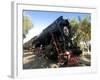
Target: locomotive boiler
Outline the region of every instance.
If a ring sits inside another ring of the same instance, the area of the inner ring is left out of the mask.
[[[60,65],[71,64],[71,63],[72,58],[74,61],[72,61],[73,62],[74,62],[76,61],[74,59],[77,59],[74,57],[77,57],[78,58],[82,52],[75,42],[72,39],[72,33],[71,29],[72,30],[69,22],[68,19],[63,19],[63,16],[58,17],[51,25],[50,25],[46,28],[37,36],[35,38],[32,43],[33,46],[37,55],[43,55],[49,59],[55,61]]]

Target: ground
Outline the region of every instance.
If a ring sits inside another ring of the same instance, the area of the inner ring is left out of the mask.
[[[29,52],[25,51],[23,57],[23,69],[31,69],[44,68],[55,68],[56,67],[57,69],[58,66],[56,62],[50,60],[43,57],[40,57],[34,54],[32,53],[34,52]],[[91,60],[89,55],[87,56],[85,55],[86,56],[81,55],[83,56],[80,56],[80,59],[78,64],[72,65],[73,68],[75,66],[90,66],[91,61],[90,63]],[[66,67],[71,67],[71,66],[67,65]]]

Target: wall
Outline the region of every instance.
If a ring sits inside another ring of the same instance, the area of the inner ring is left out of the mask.
[[[10,76],[11,60],[11,0],[1,0],[0,5],[0,80],[11,80]],[[100,26],[99,20],[100,22],[100,9],[99,0],[46,0],[48,1],[42,0],[34,0],[34,2],[44,4],[44,3],[47,4],[65,5],[70,5],[67,3],[72,1],[72,4],[71,5],[87,6],[92,7],[97,7],[97,17],[98,15],[97,22],[98,20],[97,24],[95,36],[97,36],[96,39],[97,43],[96,44],[96,48],[98,49],[96,49],[98,53],[97,56],[98,54],[98,66],[96,67],[98,67],[97,71],[98,69],[97,73],[93,74],[84,74],[76,75],[78,74],[74,75],[66,75],[66,77],[60,77],[52,79],[54,80],[69,80],[67,79],[74,80],[99,80],[100,70],[100,62],[99,62],[100,60],[99,55],[100,57],[99,48],[100,41],[99,43],[100,37],[99,38],[100,31],[99,31],[100,29],[99,24]],[[24,79],[27,80],[34,80],[34,78],[30,79]],[[51,80],[50,78],[47,80]],[[27,0],[29,1],[31,0]]]

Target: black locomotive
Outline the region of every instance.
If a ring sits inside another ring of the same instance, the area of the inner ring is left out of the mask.
[[[35,50],[36,53],[37,51],[39,55],[44,54],[45,56],[46,57],[51,60],[53,60],[60,64],[65,64],[65,63],[67,64],[69,59],[70,59],[72,55],[77,56],[79,56],[82,52],[75,42],[72,39],[72,30],[69,22],[68,19],[63,19],[63,16],[60,16],[60,17],[56,19],[53,23],[43,30],[39,35],[35,37],[32,43],[33,46]]]

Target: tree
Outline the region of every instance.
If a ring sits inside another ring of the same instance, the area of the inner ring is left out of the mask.
[[[89,43],[91,39],[91,23],[89,17],[90,16],[86,16],[82,18],[81,19],[79,22],[74,18],[70,21],[70,24],[72,28],[72,31],[70,32],[73,32],[73,37],[72,35],[73,42],[77,42],[77,45],[80,46],[80,42],[83,42],[87,45],[88,51],[90,47],[89,45],[91,45]]]
[[[81,20],[79,29],[82,31],[80,32],[82,37],[81,38],[82,41],[90,41],[91,39],[91,24],[89,20],[89,19],[88,15],[87,17],[85,17]]]
[[[25,37],[28,32],[33,26],[31,19],[27,16],[24,15],[23,18],[23,38],[25,38]]]
[[[77,32],[80,32],[78,33],[82,35],[79,35],[81,39],[80,40],[84,42],[89,53],[90,48],[91,48],[90,44],[91,38],[91,23],[89,17],[90,16],[87,16],[85,17],[81,20],[79,30],[81,30]]]
[[[75,18],[73,18],[70,20],[70,24],[72,28],[78,28],[79,25],[77,19]]]
[[[72,18],[70,21],[71,31],[71,37],[73,41],[73,42],[77,42],[79,40],[75,40],[79,37],[75,34],[77,34],[77,31],[79,27],[79,24],[76,18]]]

